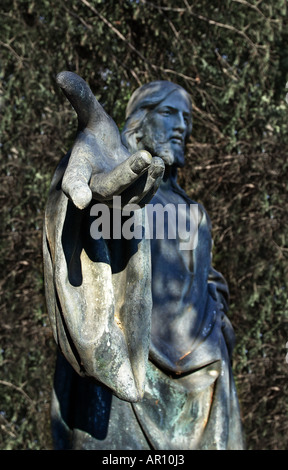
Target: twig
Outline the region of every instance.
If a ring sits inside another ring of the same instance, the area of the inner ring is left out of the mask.
[[[244,37],[247,41],[253,48],[256,52],[257,51],[257,47],[253,42],[247,35],[247,34],[240,30],[239,30],[233,26],[223,23],[221,23],[205,17],[202,15],[198,15],[194,13],[191,11],[190,13],[191,15],[196,17],[201,20],[205,21],[212,25],[213,25],[226,29],[230,30]]]
[[[265,16],[257,6],[250,3],[245,0],[231,0],[235,3],[239,3],[251,8],[258,12],[262,17],[266,18]]]
[[[153,67],[153,64],[152,64],[134,47],[117,28],[115,28],[113,24],[108,20],[86,0],[81,0],[81,2],[85,5],[105,23],[122,41],[126,43],[129,48],[134,52],[146,63]]]
[[[15,50],[9,45],[11,44],[4,43],[4,42],[0,40],[0,45],[8,49],[18,60],[18,61],[22,63],[25,59],[19,56]]]
[[[145,5],[152,6],[152,7],[157,9],[159,10],[166,11],[170,11],[183,13],[186,12],[186,8],[176,8],[170,7],[160,6],[148,1],[144,0],[140,0],[140,4],[141,3]]]
[[[74,12],[69,9],[64,5],[64,9],[72,16],[78,19],[87,29],[92,30],[93,30],[92,26],[90,25],[78,15]]]
[[[169,73],[173,74],[190,81],[194,82],[198,81],[190,77],[170,69],[165,69],[156,65],[152,63],[136,49],[130,41],[126,39],[124,35],[108,20],[92,5],[86,0],[80,0],[85,5],[96,15],[100,18],[103,23],[107,25],[132,51],[140,57],[142,61],[155,70],[161,71],[165,73]],[[143,0],[142,3],[146,3]]]
[[[27,400],[34,406],[34,402],[33,401],[27,394],[23,389],[15,385],[10,382],[4,381],[5,380],[0,380],[0,385],[4,385],[10,387],[24,395]]]

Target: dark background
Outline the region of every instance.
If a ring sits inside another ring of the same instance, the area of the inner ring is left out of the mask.
[[[121,128],[124,122],[125,107],[132,92],[140,85],[155,79],[168,79],[181,85],[192,95],[194,128],[188,147],[186,168],[181,172],[180,181],[190,197],[205,205],[212,220],[214,243],[214,266],[225,275],[231,290],[230,318],[237,336],[233,367],[240,401],[248,449],[282,450],[287,448],[288,422],[287,401],[288,395],[286,355],[288,351],[287,236],[287,159],[288,151],[287,128],[288,34],[286,0],[222,0],[164,0],[158,1],[130,0],[74,0],[30,1],[2,0],[0,26],[1,132],[0,303],[0,449],[51,449],[49,410],[56,348],[52,337],[44,298],[41,243],[43,214],[49,186],[55,167],[73,141],[77,126],[76,114],[55,83],[55,75],[62,70],[73,70],[87,81],[97,98]]]

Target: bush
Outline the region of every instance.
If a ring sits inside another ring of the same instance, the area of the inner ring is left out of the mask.
[[[44,298],[41,242],[43,213],[48,190],[54,169],[73,141],[77,125],[75,113],[56,85],[54,76],[62,70],[72,70],[88,81],[97,98],[121,128],[126,104],[133,90],[141,84],[156,79],[167,79],[179,83],[191,94],[194,108],[194,131],[188,147],[187,164],[180,176],[181,184],[193,199],[204,204],[212,218],[214,241],[214,264],[227,278],[231,293],[230,315],[237,337],[234,366],[248,449],[285,449],[287,445],[287,364],[285,360],[287,338],[287,226],[284,221],[287,211],[287,103],[285,99],[288,66],[286,4],[284,0],[262,2],[233,0],[189,2],[166,0],[159,5],[154,2],[121,0],[117,2],[96,0],[46,1],[2,0],[1,39],[2,54],[1,75],[1,163],[2,185],[0,263],[2,273],[1,290],[0,365],[1,369],[0,392],[0,449],[50,449],[49,407],[56,350],[49,326]]]

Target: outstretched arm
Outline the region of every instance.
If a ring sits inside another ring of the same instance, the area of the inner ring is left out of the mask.
[[[164,163],[143,150],[131,156],[121,142],[117,126],[95,99],[86,82],[72,72],[62,72],[56,79],[77,112],[79,125],[75,145],[58,168],[52,182],[46,207],[43,243],[45,279],[47,306],[55,339],[65,357],[78,373],[91,377],[104,384],[123,400],[136,401],[143,397],[146,365],[149,352],[152,302],[151,293],[150,240],[122,239],[107,243],[106,239],[95,240],[89,236],[91,225],[89,210],[84,210],[93,198],[109,206],[114,195],[121,196],[121,204],[136,203],[141,206],[158,188],[164,169]],[[135,211],[135,219],[142,221],[142,211]]]

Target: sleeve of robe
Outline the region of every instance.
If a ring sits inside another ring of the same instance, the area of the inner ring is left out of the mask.
[[[53,178],[46,208],[43,236],[44,272],[47,307],[55,339],[65,357],[79,374],[92,377],[110,388],[118,397],[132,402],[141,399],[144,391],[144,380],[150,340],[151,291],[150,254],[149,240],[117,240],[110,243],[102,239],[94,240],[90,235],[91,220],[89,207],[81,211],[68,199],[61,189],[62,178],[69,159],[68,154],[59,165]],[[143,211],[135,211],[135,217],[142,217]]]

